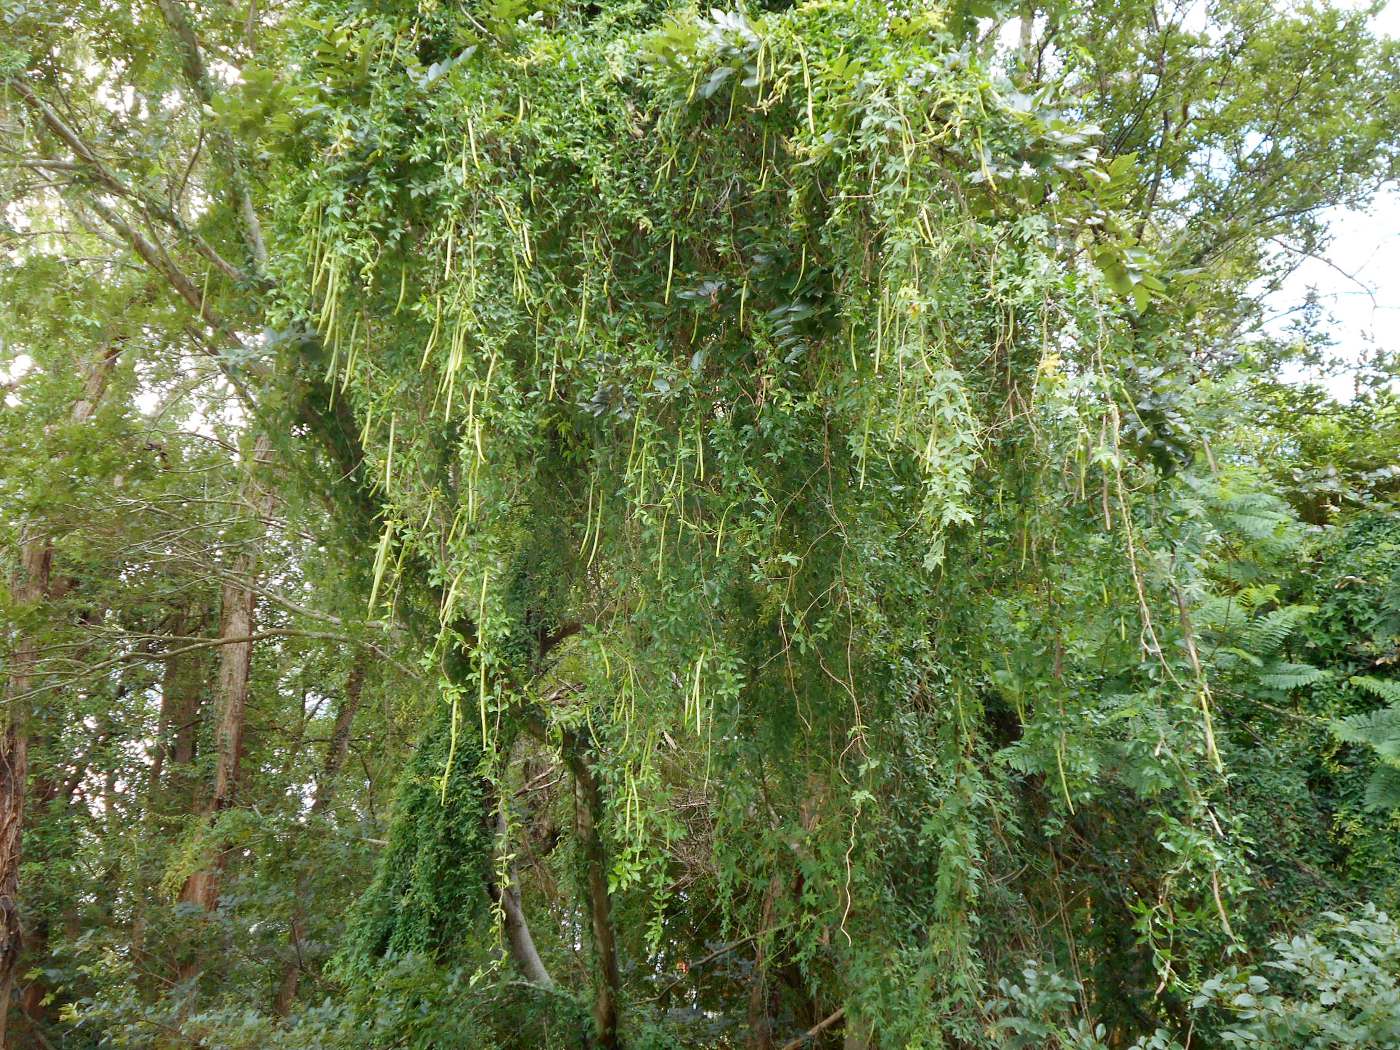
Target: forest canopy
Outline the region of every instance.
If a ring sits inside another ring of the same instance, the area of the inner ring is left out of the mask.
[[[1371,30],[1372,7],[1258,0],[657,2],[649,0],[6,1],[0,47],[0,695],[0,1047],[413,1048],[1160,1050],[1400,1046],[1400,410],[1396,355],[1379,343],[1339,349],[1318,300],[1279,303],[1301,260],[1328,258],[1330,217],[1391,190],[1400,154],[1400,44]]]

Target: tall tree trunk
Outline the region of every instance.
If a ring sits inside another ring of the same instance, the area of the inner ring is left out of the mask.
[[[257,598],[256,583],[260,542],[254,542],[236,558],[221,593],[220,638],[229,640],[220,647],[220,668],[218,688],[218,718],[214,740],[216,753],[215,782],[205,813],[212,822],[234,804],[238,783],[250,679]],[[221,873],[226,862],[226,848],[218,843],[204,867],[187,877],[179,899],[211,912],[217,908]],[[258,470],[270,460],[270,441],[262,433],[257,438],[244,489],[244,500],[256,520],[259,537],[272,506],[272,491],[259,483]]]
[[[268,255],[251,193],[250,182],[239,150],[223,123],[215,122],[211,131],[218,146],[218,159],[228,176],[231,190],[237,202],[244,238],[258,273],[262,273],[267,267]],[[182,71],[204,110],[212,112],[215,102],[214,83],[208,72],[197,35],[181,0],[157,0],[157,5],[173,35],[182,58]]]
[[[310,813],[315,818],[328,808],[334,796],[336,783],[346,761],[353,722],[360,705],[365,677],[364,653],[357,653],[350,669],[344,693],[338,706],[321,773],[317,779]],[[308,886],[308,878],[304,874],[299,877],[294,898],[289,937],[291,952],[283,970],[274,1003],[274,1013],[279,1016],[287,1016],[298,992],[304,954],[305,914],[302,905]]]
[[[189,654],[166,657],[161,686],[161,698],[155,745],[150,773],[149,794],[153,801],[162,796],[162,780],[166,761],[172,752],[177,726],[183,719],[181,709],[187,701],[186,683],[188,678]],[[169,621],[168,630],[173,637],[185,637],[189,627],[188,609],[181,605],[175,609]]]
[[[336,781],[347,760],[353,722],[360,705],[366,673],[365,668],[365,658],[361,652],[355,657],[348,675],[344,692],[337,710],[321,774],[317,781],[311,811],[312,815],[320,815],[328,808],[335,794]]]
[[[183,775],[194,762],[196,757],[198,727],[205,686],[204,674],[200,670],[198,657],[187,653],[181,660],[188,658],[189,662],[182,667],[186,673],[182,690],[172,711],[171,777],[178,771]],[[201,633],[206,621],[202,619],[194,628]]]
[[[772,923],[777,898],[783,887],[783,877],[775,873],[770,879],[763,898],[759,934],[755,941],[755,955],[748,1008],[749,1032],[749,1043],[751,1050],[772,1050],[773,1042],[770,1002],[771,997],[768,976],[769,965],[767,940]]]
[[[0,997],[0,1046],[9,1047],[7,1021],[22,940],[18,881],[28,764],[27,694],[32,687],[37,656],[35,641],[26,635],[17,640],[10,663],[10,677],[0,763]],[[21,546],[21,564],[13,594],[20,605],[38,604],[48,588],[52,551],[46,537],[37,536],[27,539]]]
[[[4,716],[4,732],[0,739],[0,1047],[8,1047],[8,1020],[22,943],[20,919],[20,860],[22,835],[24,831],[24,806],[29,774],[29,692],[33,689],[39,653],[35,638],[22,633],[15,640],[10,662],[10,684]],[[36,606],[49,596],[53,565],[53,545],[43,531],[34,531],[21,543],[18,576],[12,591],[19,606]],[[118,340],[112,340],[92,366],[80,395],[69,412],[69,420],[78,426],[90,420],[105,391],[123,344]]]
[[[148,785],[145,818],[152,826],[152,834],[161,835],[162,822],[172,814],[188,814],[198,809],[191,788],[196,736],[205,678],[200,654],[187,652],[166,658],[161,686],[161,700],[156,739]],[[167,626],[168,633],[177,638],[202,634],[206,625],[208,613],[201,611],[197,618],[191,616],[189,607],[179,606]],[[142,906],[137,907],[131,921],[130,938],[133,957],[143,953],[147,926],[146,900],[154,901],[159,897],[153,885],[146,885]],[[172,648],[182,648],[177,641]]]
[[[619,1050],[619,1000],[620,976],[607,879],[607,857],[600,826],[603,815],[602,797],[596,776],[581,749],[566,742],[566,749],[573,752],[569,763],[575,779],[577,831],[584,855],[588,901],[593,938],[594,966],[594,1016],[597,1044],[603,1050]]]
[[[22,932],[19,903],[19,874],[28,772],[29,735],[28,714],[30,706],[28,696],[35,683],[38,654],[37,639],[22,632],[15,639],[10,662],[10,675],[5,707],[3,732],[0,736],[0,1047],[9,1048],[8,1016],[22,943]],[[12,593],[19,607],[36,606],[50,595],[53,550],[49,536],[36,528],[22,541],[17,577]],[[88,422],[104,392],[123,343],[116,339],[108,344],[89,372],[82,393],[70,410],[70,421],[77,426]]]

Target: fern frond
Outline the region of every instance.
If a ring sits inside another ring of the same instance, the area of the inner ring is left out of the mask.
[[[1390,765],[1381,765],[1374,773],[1367,786],[1364,798],[1364,804],[1367,809],[1373,811],[1382,811],[1400,808],[1400,769]]]
[[[1020,773],[1028,775],[1043,773],[1049,768],[1043,755],[1024,740],[1003,749],[1000,756],[1010,768]]]
[[[1250,610],[1257,610],[1278,600],[1279,586],[1275,583],[1266,583],[1245,588],[1237,595],[1235,600],[1242,606]]]
[[[1222,657],[1229,656],[1252,667],[1261,668],[1265,662],[1253,654],[1237,647],[1231,646],[1221,649],[1218,655]],[[1228,661],[1218,660],[1223,664],[1228,664]]]
[[[1251,491],[1224,498],[1219,505],[1218,518],[1220,527],[1238,533],[1249,539],[1260,541],[1283,539],[1292,518],[1283,503],[1275,497],[1263,492]]]
[[[1260,656],[1271,656],[1281,650],[1288,638],[1315,608],[1311,606],[1293,605],[1273,610],[1252,620],[1242,629],[1237,643],[1239,647]]]
[[[1368,676],[1355,676],[1349,679],[1349,683],[1370,693],[1392,704],[1400,704],[1400,681],[1386,680]]]
[[[1259,540],[1272,539],[1286,524],[1287,519],[1277,515],[1254,512],[1244,512],[1227,514],[1224,524],[1250,539]]]
[[[1258,676],[1259,683],[1267,688],[1284,691],[1288,691],[1312,685],[1331,677],[1330,672],[1309,665],[1282,662],[1274,665],[1267,671]]]
[[[1236,598],[1217,595],[1212,595],[1203,599],[1197,607],[1194,614],[1197,624],[1204,628],[1219,629],[1241,614]]]
[[[1369,747],[1384,759],[1400,761],[1400,708],[1392,707],[1346,717],[1335,721],[1332,726],[1334,734],[1344,742],[1360,744]]]
[[[1253,584],[1265,575],[1265,571],[1256,563],[1247,559],[1231,559],[1219,563],[1214,570],[1214,574],[1220,579],[1231,582],[1241,587],[1247,587]]]

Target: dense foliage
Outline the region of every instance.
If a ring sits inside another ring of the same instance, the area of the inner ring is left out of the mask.
[[[1267,323],[1266,302],[1299,259],[1326,251],[1328,209],[1364,206],[1396,176],[1400,49],[1368,31],[1368,11],[1263,3],[739,3],[291,0],[269,6],[9,2],[0,50],[2,214],[0,524],[8,555],[5,752],[0,785],[0,967],[10,1046],[310,1047],[1389,1047],[1400,1032],[1400,678],[1395,367],[1380,350],[1357,367],[1353,397],[1283,378],[1294,361],[1328,362],[1326,327],[1311,311],[1289,332]]]

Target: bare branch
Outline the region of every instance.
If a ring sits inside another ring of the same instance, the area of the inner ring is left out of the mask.
[[[214,99],[213,85],[208,73],[197,37],[180,0],[157,0],[162,15],[175,37],[181,53],[184,74],[202,106],[211,107]],[[214,133],[224,154],[224,162],[232,183],[250,252],[259,273],[266,272],[268,255],[243,164],[232,138],[224,129],[216,129]]]
[[[20,78],[11,76],[6,81],[38,116],[42,122],[78,159],[98,183],[115,195],[131,201],[147,214],[168,226],[191,244],[194,249],[227,276],[240,283],[247,283],[248,275],[225,259],[166,205],[128,185],[106,166],[82,137]]]

